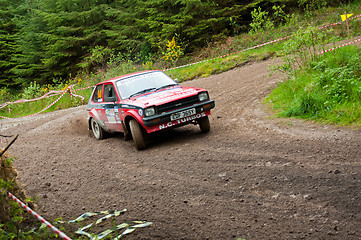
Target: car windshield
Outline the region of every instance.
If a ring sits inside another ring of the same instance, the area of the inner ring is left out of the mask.
[[[125,99],[151,91],[161,89],[161,88],[170,86],[177,85],[171,78],[162,72],[155,71],[157,72],[150,72],[128,77],[120,80],[116,82],[117,87],[122,99]]]

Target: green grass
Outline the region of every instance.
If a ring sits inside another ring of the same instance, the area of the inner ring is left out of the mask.
[[[276,55],[282,48],[282,42],[271,45],[267,45],[263,47],[242,52],[235,54],[222,58],[218,58],[206,61],[207,62],[200,63],[182,68],[175,69],[166,71],[167,74],[181,82],[198,78],[202,78],[221,73],[229,70],[239,66],[248,61],[260,61]]]
[[[4,108],[0,109],[0,116],[12,118],[24,117],[41,111],[42,113],[55,111],[58,110],[81,105],[86,104],[92,92],[92,88],[79,91],[75,93],[84,97],[84,102],[78,97],[71,97],[70,93],[68,92],[55,104],[44,111],[42,111],[44,109],[59,98],[61,95],[45,98],[37,101],[21,103],[13,104],[9,105]],[[9,111],[10,108],[10,113]]]
[[[359,47],[355,46],[349,46],[335,50],[331,53],[322,55],[314,61],[310,61],[308,66],[302,70],[298,70],[292,78],[280,84],[264,101],[270,103],[277,112],[277,115],[281,117],[294,117],[320,121],[318,122],[345,125],[361,126],[361,51]]]

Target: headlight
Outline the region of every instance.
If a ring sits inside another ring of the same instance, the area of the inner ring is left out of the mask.
[[[200,101],[202,101],[200,102],[205,101],[209,99],[208,93],[206,92],[202,92],[201,94],[200,92],[198,96],[199,100]]]
[[[147,108],[144,110],[144,114],[146,118],[147,117],[155,115],[155,108],[153,107],[149,107],[151,108]]]

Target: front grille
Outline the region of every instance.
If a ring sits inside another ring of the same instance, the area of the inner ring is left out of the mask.
[[[199,102],[198,96],[196,95],[190,97],[178,100],[161,105],[157,107],[157,113],[159,114],[170,111],[178,109],[184,107],[189,106],[193,104],[195,104]]]

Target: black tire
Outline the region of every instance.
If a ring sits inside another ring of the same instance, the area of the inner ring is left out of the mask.
[[[204,117],[199,119],[198,122],[199,125],[202,133],[211,131],[210,130],[210,124],[208,116],[206,116]]]
[[[132,119],[129,123],[131,133],[135,146],[137,150],[141,150],[145,148],[145,144],[144,137],[139,124],[136,120]]]
[[[101,140],[105,138],[106,136],[106,131],[104,131],[104,129],[100,126],[96,120],[93,119],[95,118],[91,118],[91,127],[93,134],[96,139]]]

